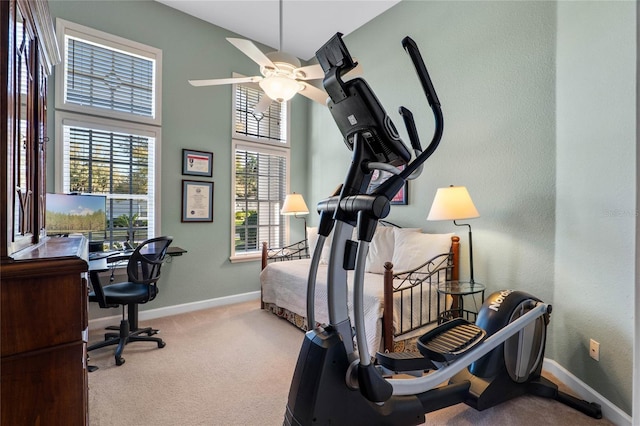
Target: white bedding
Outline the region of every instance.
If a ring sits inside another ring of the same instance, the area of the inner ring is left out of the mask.
[[[310,259],[302,259],[290,261],[270,263],[260,274],[264,302],[271,303],[300,315],[306,317],[306,288]],[[365,327],[369,351],[379,350],[381,346],[383,303],[384,281],[382,274],[365,273],[364,300],[363,299]],[[408,294],[403,300],[405,316],[402,320],[402,330],[400,330],[401,301],[398,295],[394,299],[394,334],[398,335],[402,332],[409,329],[411,322],[409,305],[413,305],[414,324],[419,322],[420,311],[418,307],[422,302],[423,322],[428,322],[427,314],[432,311],[432,320],[435,320],[437,309],[437,295],[434,284],[431,292],[424,291],[422,295],[414,294],[412,299]],[[327,265],[319,265],[316,283],[315,314],[317,323],[328,323],[327,292]],[[349,270],[348,277],[349,286],[348,303],[349,313],[353,323],[353,272]],[[409,337],[405,335],[401,339]]]

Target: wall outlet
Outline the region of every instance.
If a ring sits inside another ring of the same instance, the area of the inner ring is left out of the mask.
[[[597,361],[599,361],[599,349],[600,343],[592,339],[590,339],[589,352],[590,357]]]

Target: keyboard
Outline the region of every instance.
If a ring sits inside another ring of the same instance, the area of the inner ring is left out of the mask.
[[[90,261],[93,260],[97,260],[109,257],[110,256],[120,252],[114,251],[107,251],[105,252],[91,252],[88,254],[88,258]]]

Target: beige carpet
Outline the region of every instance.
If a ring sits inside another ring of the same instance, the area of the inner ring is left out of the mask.
[[[125,365],[115,367],[113,347],[92,351],[90,364],[98,366],[98,370],[89,374],[89,413],[91,426],[124,425],[144,426],[149,425],[281,425],[291,379],[304,334],[287,322],[261,310],[256,301],[205,310],[151,321],[147,324],[160,329],[167,346],[159,350],[154,343],[131,343],[124,351]],[[462,403],[427,415],[427,425],[612,425],[609,421],[592,419],[557,402],[526,395],[480,413]],[[90,332],[90,343],[100,340],[102,330]]]

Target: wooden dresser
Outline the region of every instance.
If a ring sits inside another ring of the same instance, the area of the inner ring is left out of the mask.
[[[45,234],[46,153],[50,137],[47,127],[47,81],[60,57],[47,2],[43,0],[0,0],[0,162],[0,290],[1,366],[0,413],[2,425],[86,425],[88,418],[88,402],[86,362],[87,311],[87,244],[84,238],[64,238],[46,239]]]
[[[73,238],[53,238],[20,252],[11,263],[2,263],[1,306],[1,425],[87,425],[87,404],[88,406],[86,361],[87,299],[86,263],[87,243],[85,237]]]

